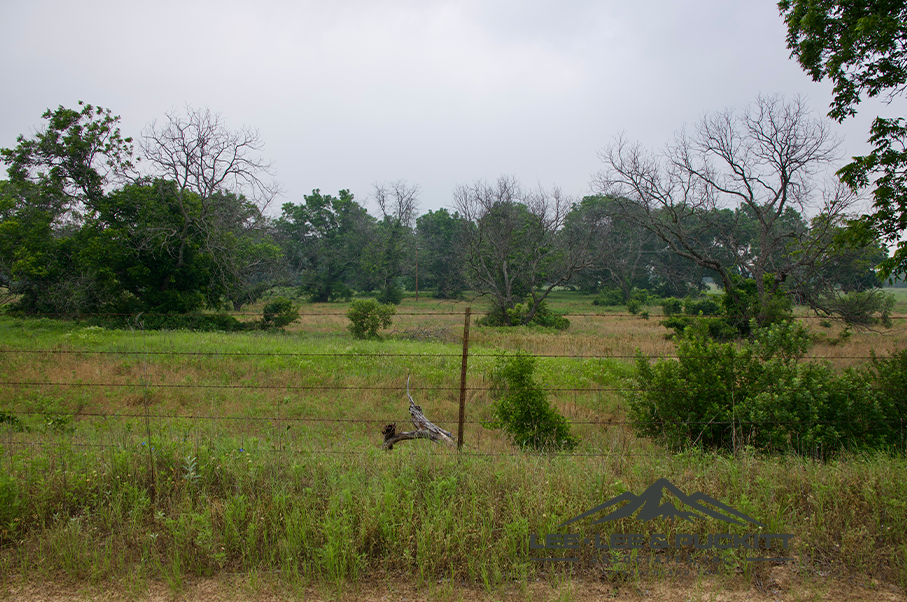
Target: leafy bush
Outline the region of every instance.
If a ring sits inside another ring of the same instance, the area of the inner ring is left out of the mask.
[[[298,309],[290,300],[283,297],[277,297],[266,304],[263,308],[263,315],[261,325],[262,329],[280,329],[299,319],[299,313]]]
[[[497,327],[504,326],[508,324],[516,326],[527,324],[526,320],[532,300],[528,299],[525,303],[519,303],[508,309],[496,308],[476,321],[477,325]],[[528,323],[548,328],[553,328],[559,330],[565,330],[569,328],[570,322],[562,313],[551,310],[543,300],[538,305],[535,313]],[[507,320],[504,320],[506,314]]]
[[[572,450],[578,445],[578,439],[571,434],[568,422],[547,400],[544,390],[534,381],[535,358],[523,350],[513,355],[505,355],[499,359],[492,373],[492,392],[496,399],[493,422],[484,426],[503,429],[514,445],[539,451]]]
[[[630,314],[635,315],[639,313],[641,308],[641,304],[639,300],[631,298],[626,304],[626,308]]]
[[[381,304],[374,299],[352,300],[346,315],[352,321],[348,328],[353,336],[358,339],[378,338],[378,329],[390,327],[393,317],[397,309],[391,304]]]
[[[683,310],[686,315],[693,316],[716,316],[722,314],[722,309],[720,304],[713,299],[707,297],[700,299],[687,298],[683,300]]]
[[[896,417],[903,416],[902,385],[907,382],[907,351],[876,362],[870,370],[849,370],[839,375],[826,364],[800,362],[810,338],[800,323],[782,322],[756,331],[754,339],[741,346],[717,342],[702,331],[691,333],[678,344],[678,360],[663,360],[651,365],[641,354],[637,359],[638,389],[627,394],[630,413],[638,435],[654,438],[677,450],[688,447],[725,448],[747,444],[766,451],[792,451],[827,457],[842,449],[884,448],[900,442],[900,425]]]
[[[717,341],[730,341],[739,337],[739,331],[723,317],[701,317],[679,316],[675,315],[661,321],[660,324],[666,328],[673,329],[677,338],[685,338],[688,332],[703,334]]]
[[[550,310],[549,306],[544,301],[539,303],[535,313],[532,319],[529,323],[548,328],[553,328],[559,330],[565,330],[569,328],[570,323],[568,319],[564,317],[562,313]],[[524,323],[529,311],[529,302],[518,304],[512,309],[507,310],[512,323],[519,324]]]
[[[892,325],[890,315],[894,302],[893,296],[874,290],[861,292],[851,292],[836,298],[832,304],[836,313],[841,316],[846,325],[869,327],[880,325],[889,329]]]
[[[669,317],[681,314],[683,310],[683,302],[679,299],[671,297],[663,300],[661,304],[664,315]]]

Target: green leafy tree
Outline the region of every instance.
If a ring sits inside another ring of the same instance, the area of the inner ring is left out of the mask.
[[[174,184],[181,223],[169,236],[175,243],[177,269],[181,268],[187,260],[187,253],[194,244],[203,245],[205,256],[212,260],[212,271],[220,280],[234,306],[247,302],[263,291],[264,287],[248,286],[234,287],[235,283],[247,281],[250,273],[266,271],[273,266],[272,258],[261,259],[254,253],[236,253],[237,247],[223,242],[239,232],[248,240],[254,238],[264,239],[268,224],[262,211],[279,191],[279,186],[271,180],[271,166],[258,155],[264,146],[256,130],[246,127],[235,130],[228,128],[220,115],[209,110],[187,107],[185,114],[169,112],[165,123],[160,125],[154,122],[143,132],[141,146],[146,160],[157,176]],[[194,232],[205,233],[202,237],[193,237]],[[165,279],[160,286],[165,289],[168,285]]]
[[[283,206],[282,216],[276,222],[276,232],[292,272],[295,276],[302,292],[315,302],[326,302],[351,297],[353,287],[362,287],[364,283],[358,279],[362,270],[362,258],[375,230],[374,220],[348,190],[341,190],[337,196],[323,195],[317,189],[303,197],[305,203],[298,205],[288,203]]]
[[[834,97],[831,103],[829,116],[839,121],[855,114],[864,96],[892,99],[903,94],[907,86],[907,3],[903,0],[782,0],[777,4],[788,28],[787,45],[804,70],[816,81],[828,78],[834,85]],[[884,278],[907,271],[907,242],[900,239],[907,226],[907,125],[903,117],[886,118],[879,116],[872,123],[869,141],[874,147],[868,156],[857,157],[838,173],[843,181],[856,190],[873,185],[873,212],[856,221],[850,232],[857,237],[876,236],[891,244],[897,243],[897,251],[880,265]]]
[[[31,138],[18,135],[16,148],[0,148],[0,156],[7,165],[7,171],[11,182],[16,185],[27,183],[36,187],[42,203],[41,208],[51,214],[57,226],[63,221],[79,222],[84,213],[95,211],[109,188],[133,170],[132,156],[133,152],[132,138],[121,136],[118,117],[109,110],[79,101],[80,110],[61,107],[53,111],[49,109],[41,116],[47,123]]]
[[[424,288],[431,288],[435,290],[435,297],[445,299],[456,297],[465,290],[466,286],[462,271],[462,257],[461,240],[464,223],[458,212],[451,214],[444,208],[437,211],[430,211],[416,219],[416,226],[419,262],[419,279]]]
[[[691,447],[735,449],[745,445],[772,452],[791,452],[828,457],[844,449],[884,449],[901,443],[901,425],[897,417],[903,414],[904,402],[896,384],[904,381],[905,353],[875,362],[870,370],[852,369],[840,373],[828,365],[801,361],[809,343],[809,332],[796,322],[782,322],[759,330],[754,338],[742,345],[716,342],[697,325],[678,346],[678,359],[652,363],[640,354],[637,360],[637,387],[631,388],[626,395],[637,435],[655,438],[676,450]]]

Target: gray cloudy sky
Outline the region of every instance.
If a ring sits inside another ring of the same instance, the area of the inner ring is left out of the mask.
[[[705,113],[751,102],[759,94],[803,95],[819,114],[827,112],[831,86],[813,83],[787,55],[784,25],[774,1],[736,0],[558,0],[470,0],[194,1],[5,0],[0,8],[0,58],[5,84],[0,100],[0,146],[13,147],[17,134],[33,134],[45,108],[72,107],[80,100],[107,107],[121,116],[123,133],[137,137],[148,122],[189,104],[219,112],[231,127],[257,127],[285,192],[280,202],[298,202],[315,187],[329,194],[347,187],[375,213],[367,199],[375,182],[402,180],[421,186],[421,212],[450,205],[455,185],[506,174],[530,184],[557,185],[570,195],[588,194],[592,174],[601,168],[597,153],[620,132],[651,147],[661,146],[679,129]],[[904,108],[864,102],[858,117],[834,128],[844,139],[847,155],[864,152],[869,122],[876,113],[904,114]]]

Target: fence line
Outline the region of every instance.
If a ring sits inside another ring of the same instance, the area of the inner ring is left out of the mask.
[[[228,421],[232,423],[267,423],[356,424],[373,425],[397,422],[401,418],[313,418],[283,416],[278,402],[275,416],[255,416],[150,414],[151,392],[160,389],[324,391],[394,391],[402,394],[401,386],[316,384],[301,385],[168,383],[154,382],[147,375],[148,357],[214,357],[226,359],[257,357],[282,357],[295,358],[316,357],[373,358],[462,358],[460,386],[428,386],[415,384],[413,392],[437,391],[460,392],[460,412],[458,416],[458,450],[463,444],[464,425],[485,426],[483,420],[465,420],[465,400],[467,392],[488,391],[488,386],[468,386],[466,381],[469,352],[470,308],[466,307],[462,353],[342,352],[319,353],[297,352],[243,352],[116,350],[45,349],[39,350],[0,349],[0,357],[17,354],[127,356],[144,359],[144,373],[138,381],[123,383],[101,382],[70,382],[10,380],[0,382],[0,387],[10,387],[18,391],[33,387],[88,387],[116,389],[143,389],[142,413],[0,411],[0,425],[17,420],[19,416],[39,416],[57,418],[143,419],[147,425],[143,434],[148,441],[148,453],[151,454],[151,420]],[[802,424],[798,420],[730,421],[672,421],[590,420],[585,418],[569,421],[574,425],[623,429],[654,424],[700,426],[727,426],[735,429],[767,425]],[[612,393],[642,390],[629,384],[624,386],[546,387],[545,392],[563,394]],[[812,420],[809,425],[820,426],[858,424],[866,426],[881,425],[900,425],[903,432],[903,419],[877,420]],[[361,455],[367,455],[370,451],[310,449],[283,448],[278,449],[256,449],[249,452]],[[651,457],[658,454],[642,454],[612,447],[611,452],[558,454],[567,457]],[[533,354],[541,358],[590,359],[633,359],[637,355],[592,355],[563,353],[559,354]],[[45,447],[53,443],[14,440],[11,433],[6,442],[7,447]],[[467,448],[463,454],[494,457],[519,456],[524,452],[499,453]],[[808,356],[809,360],[869,360],[873,355],[845,356]],[[69,445],[80,448],[124,448],[124,444],[104,444],[82,443],[70,440]],[[418,312],[396,314],[422,317],[441,316],[465,316],[462,312]],[[609,318],[632,316],[628,314],[609,313],[605,314],[568,314],[572,317]],[[472,353],[472,358],[498,358],[504,352]],[[302,315],[316,317],[346,316],[345,313],[314,313]],[[141,334],[144,347],[147,332],[136,328],[135,335]],[[658,359],[677,359],[676,355],[664,354]],[[476,440],[480,442],[483,428],[476,431]],[[436,420],[438,424],[448,425],[452,420]],[[665,388],[662,392],[668,394],[680,390]],[[126,316],[130,314],[91,314],[109,316]],[[713,390],[725,390],[723,386],[716,386]],[[154,457],[149,455],[153,471]],[[803,387],[787,390],[807,390]],[[890,390],[880,387],[873,387],[877,390]],[[574,413],[578,407],[574,398]],[[232,315],[259,315],[236,313]],[[45,314],[59,317],[63,314]]]
[[[21,416],[48,416],[114,419],[144,418],[176,420],[192,420],[270,422],[276,421],[274,416],[242,416],[159,414],[129,414],[117,413],[83,412],[25,411],[6,412],[6,415]],[[799,420],[775,420],[723,421],[689,420],[685,421],[669,420],[570,420],[571,425],[623,426],[628,427],[640,425],[702,425],[733,426],[787,424],[801,424]],[[288,422],[385,424],[399,421],[400,417],[353,419],[335,418],[287,417],[280,417],[280,422]],[[862,424],[866,425],[883,424],[903,424],[901,419],[883,420],[853,420],[837,419],[835,420],[812,420],[810,424],[821,425]],[[463,424],[474,425],[485,425],[484,421],[466,420]],[[443,425],[453,420],[436,420]]]

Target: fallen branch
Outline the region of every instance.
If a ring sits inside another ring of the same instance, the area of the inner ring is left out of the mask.
[[[409,399],[409,409],[412,423],[416,430],[396,433],[396,423],[386,425],[382,431],[384,438],[383,449],[392,450],[394,444],[401,441],[423,438],[438,442],[454,443],[451,433],[437,426],[426,418],[420,406],[415,403],[409,391],[409,376],[407,382],[407,395]]]

